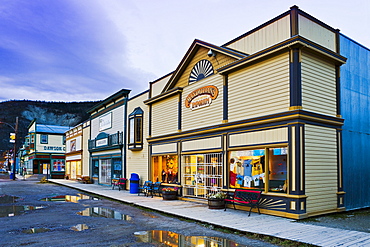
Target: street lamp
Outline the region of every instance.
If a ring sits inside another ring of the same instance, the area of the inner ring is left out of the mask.
[[[16,122],[15,127],[14,127],[8,123],[4,122],[1,122],[0,120],[0,124],[4,124],[10,127],[14,130],[15,135],[14,136],[14,141],[13,158],[13,180],[15,180],[16,166],[16,148],[17,140],[18,124],[18,117],[16,117]]]

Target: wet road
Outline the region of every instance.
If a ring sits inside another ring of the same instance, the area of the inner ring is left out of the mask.
[[[53,184],[40,184],[35,181],[14,181],[6,179],[0,179],[0,233],[1,239],[0,246],[216,246],[236,246],[235,242],[241,246],[277,246],[271,244],[251,239],[241,235],[216,231],[193,222],[184,221],[155,212],[144,210],[114,201],[103,199],[86,194],[73,189]]]

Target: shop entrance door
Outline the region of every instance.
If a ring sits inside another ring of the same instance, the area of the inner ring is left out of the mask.
[[[182,172],[183,195],[185,196],[201,198],[206,198],[209,193],[220,190],[222,187],[222,153],[211,153],[207,154],[203,154],[183,155]]]
[[[76,174],[76,161],[72,161],[70,164],[71,179],[77,179]]]
[[[105,184],[110,185],[111,183],[111,159],[102,159],[104,160],[100,160],[99,175],[99,183],[101,184]]]

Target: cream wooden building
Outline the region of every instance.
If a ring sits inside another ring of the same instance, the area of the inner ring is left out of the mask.
[[[121,178],[126,177],[126,127],[127,105],[127,101],[130,90],[123,89],[118,92],[110,96],[89,110],[90,120],[88,147],[89,155],[89,172],[94,182],[103,185],[111,185],[112,178]]]
[[[339,97],[340,67],[346,62],[346,58],[340,55],[339,42],[339,31],[331,27],[293,6],[290,10],[221,46],[198,40],[193,42],[174,72],[150,84],[150,90],[129,101],[128,120],[139,106],[142,116],[142,147],[130,149],[128,144],[127,168],[129,172],[139,173],[145,180],[160,181],[167,185],[180,187],[182,198],[206,199],[207,194],[215,190],[232,190],[236,188],[249,188],[263,190],[262,213],[298,219],[320,214],[344,210],[341,153],[341,128],[344,121],[340,114]]]

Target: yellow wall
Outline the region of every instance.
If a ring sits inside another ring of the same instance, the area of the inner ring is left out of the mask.
[[[305,186],[307,198],[307,213],[312,214],[323,211],[334,210],[337,208],[337,154],[336,131],[335,129],[305,124]]]
[[[127,168],[126,175],[129,180],[131,173],[135,173],[139,174],[141,181],[148,180],[148,144],[146,140],[148,136],[149,111],[148,109],[149,107],[142,102],[148,98],[148,92],[128,101],[128,115],[133,112],[136,107],[140,107],[144,112],[143,119],[143,150],[132,151],[126,148],[127,162]]]
[[[229,101],[229,109],[228,114],[229,118],[229,122],[277,113],[287,111],[290,105],[289,90],[289,59],[288,52],[286,52],[240,70],[229,75],[229,82],[228,87],[229,93],[228,97]]]
[[[259,51],[290,38],[290,15],[278,20],[255,32],[254,32],[247,36],[227,46],[228,47],[248,54],[252,54]]]
[[[335,67],[334,65],[319,58],[309,54],[303,50],[302,55],[302,64],[301,68],[302,74],[302,106],[304,110],[316,112],[332,116],[336,116],[336,80]]]
[[[319,44],[333,51],[336,51],[335,34],[335,33],[310,20],[305,17],[301,15],[299,15],[298,19],[299,31],[299,35],[311,40],[314,42]]]
[[[223,77],[220,75],[213,75],[215,76],[210,76],[192,84],[188,86],[183,89],[181,106],[182,108],[182,131],[204,127],[223,123],[222,122],[223,116]],[[218,89],[218,97],[212,101],[211,105],[201,108],[194,110],[185,107],[185,100],[190,93],[199,88],[210,85],[216,86]]]
[[[179,96],[175,95],[153,104],[152,107],[152,136],[158,136],[173,133],[177,133],[178,129],[178,106]]]

